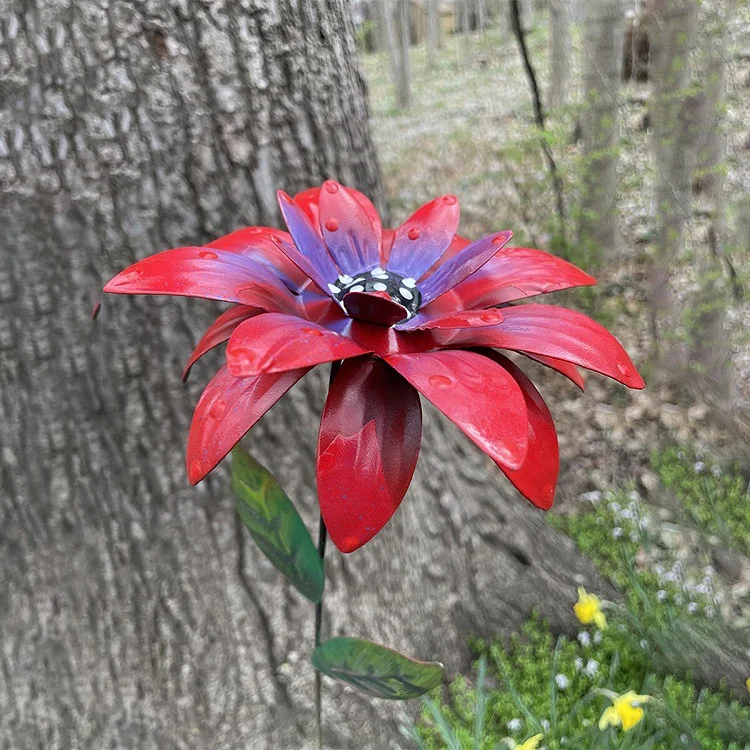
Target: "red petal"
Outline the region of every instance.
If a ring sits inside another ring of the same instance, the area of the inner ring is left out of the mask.
[[[199,358],[213,348],[228,340],[232,333],[241,322],[263,312],[258,308],[249,307],[242,305],[235,305],[216,318],[206,331],[191,355],[184,369],[182,377],[183,382],[187,381],[191,368]]]
[[[317,324],[294,316],[273,313],[258,316],[243,322],[232,335],[227,346],[227,365],[231,373],[237,377],[285,371],[345,359],[369,352],[353,341]]]
[[[239,253],[263,263],[276,270],[278,274],[286,278],[296,287],[300,287],[308,281],[308,276],[301,272],[295,264],[290,261],[271,238],[275,236],[291,243],[291,236],[287,233],[271,227],[254,226],[240,229],[208,243],[207,247],[220,249]]]
[[[531,248],[505,247],[478,270],[453,289],[460,299],[462,308],[475,308],[497,305],[535,295],[548,293],[569,288],[596,284],[596,279],[571,264],[551,254]]]
[[[557,437],[554,423],[544,399],[528,377],[512,362],[501,354],[489,350],[483,353],[506,369],[517,382],[523,393],[528,413],[528,453],[520,469],[510,470],[500,464],[501,469],[517,489],[538,508],[548,510],[553,504],[560,463]]]
[[[432,275],[428,276],[419,286],[422,297],[422,304],[426,305],[436,298],[452,289],[482,266],[508,242],[512,236],[512,232],[505,231],[485,236],[477,241],[466,246],[450,259],[442,262]]]
[[[396,511],[410,483],[416,465],[421,439],[421,408],[418,394],[402,377],[381,360],[369,358],[344,361],[329,391],[320,426],[317,463],[317,481],[321,513],[333,541],[342,552],[351,552],[363,545],[379,532]]]
[[[533,354],[523,351],[522,354],[558,372],[566,377],[570,380],[584,392],[585,386],[584,380],[580,372],[575,365],[564,360],[537,354]]]
[[[299,307],[296,299],[286,286],[265,265],[236,253],[217,249],[210,250],[204,247],[185,247],[165,251],[145,258],[126,269],[110,280],[104,288],[105,292],[120,294],[141,294],[186,296],[234,302],[270,310],[296,311]]]
[[[453,196],[442,196],[420,207],[409,219],[397,229],[389,255],[387,267],[404,277],[419,279],[438,261],[442,258],[455,236],[458,227],[460,212],[458,200]]]
[[[274,374],[267,374],[246,378],[234,378],[224,365],[205,388],[194,412],[188,440],[187,457],[188,477],[191,484],[197,484],[223,459],[249,429],[299,380],[308,372],[309,368]]]
[[[537,304],[525,304],[503,308],[504,320],[499,326],[442,333],[441,338],[445,347],[464,346],[487,346],[514,350],[561,359],[600,373],[616,380],[631,388],[642,389],[645,384],[624,349],[611,333],[590,318],[578,312],[557,306]]]
[[[466,434],[474,442],[496,462],[506,467],[517,469],[522,466],[528,447],[527,411],[522,392],[513,377],[504,369],[481,354],[458,350],[388,356],[385,360],[392,366]]]
[[[329,251],[343,273],[352,275],[373,269],[379,264],[381,232],[376,230],[363,207],[355,197],[347,188],[332,180],[327,180],[320,191],[319,206],[319,227]]]
[[[321,187],[313,187],[299,193],[294,196],[294,200],[307,215],[315,227],[319,228],[319,200]],[[381,220],[377,209],[365,194],[354,188],[346,188],[362,207],[367,215],[376,233],[380,235],[383,230]]]
[[[399,330],[409,331],[419,329],[454,329],[480,327],[499,324],[503,319],[502,311],[495,309],[484,309],[482,310],[475,310],[457,311],[433,314],[422,312],[407,322],[398,325]]]

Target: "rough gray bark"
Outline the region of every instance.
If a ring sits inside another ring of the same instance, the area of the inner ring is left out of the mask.
[[[571,34],[571,21],[570,12],[566,0],[549,0],[548,4],[550,16],[549,60],[550,64],[549,89],[548,100],[550,109],[561,107],[568,103],[570,84],[570,61],[572,49]]]
[[[178,381],[182,363],[216,310],[210,303],[157,298],[109,298],[95,327],[89,318],[103,281],[121,267],[160,248],[201,242],[244,224],[277,222],[273,191],[278,185],[292,192],[331,176],[359,186],[383,203],[380,179],[369,133],[364,91],[344,4],[336,0],[281,1],[271,8],[227,2],[186,6],[180,1],[136,4],[37,0],[34,5],[0,0],[0,196],[0,571],[0,746],[5,750],[69,750],[76,748],[216,750],[308,748],[312,742],[312,607],[291,589],[253,546],[234,513],[225,466],[196,489],[186,481],[183,450],[192,411],[203,385],[222,359],[218,351],[197,365],[187,389]],[[537,513],[513,494],[487,459],[430,411],[425,423],[425,446],[412,491],[389,527],[364,549],[347,558],[331,551],[324,632],[369,636],[419,657],[443,658],[451,672],[467,664],[466,635],[510,631],[537,605],[557,627],[569,626],[576,583],[603,588],[569,543],[548,528]],[[322,371],[293,390],[247,438],[248,447],[281,478],[312,529],[315,525],[314,452],[325,377]],[[406,707],[363,697],[325,681],[326,738],[330,748],[392,748]]]
[[[698,123],[695,114],[695,99],[688,87],[691,79],[690,56],[696,40],[697,5],[695,0],[653,0],[650,31],[652,41],[649,64],[653,88],[650,112],[653,134],[654,159],[657,176],[655,195],[655,212],[659,221],[657,245],[652,259],[649,302],[653,337],[657,358],[662,359],[669,368],[685,364],[674,360],[679,358],[669,334],[675,327],[673,303],[670,285],[671,272],[684,241],[685,227],[691,216],[693,174],[695,169]]]
[[[619,238],[617,199],[617,174],[619,126],[619,90],[621,71],[624,28],[624,6],[622,0],[588,0],[585,11],[583,82],[584,100],[580,120],[583,149],[583,177],[580,228],[580,242],[594,267],[606,257],[613,257],[618,252]]]

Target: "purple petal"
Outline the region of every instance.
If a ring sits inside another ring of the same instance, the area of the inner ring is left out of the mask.
[[[376,229],[364,208],[352,192],[335,181],[329,180],[324,183],[319,196],[319,221],[320,229],[328,249],[343,273],[353,275],[376,268],[380,261],[380,226]]]
[[[419,289],[422,295],[422,306],[426,305],[458,284],[477,270],[495,255],[512,237],[512,232],[507,231],[488,235],[475,242],[468,245],[438,268],[435,272],[419,285]]]
[[[418,279],[428,271],[443,255],[452,242],[458,228],[460,211],[458,202],[455,196],[448,195],[437,198],[421,207],[405,222],[397,229],[386,267],[403,276]]]
[[[321,290],[330,295],[328,283],[335,283],[339,273],[321,238],[301,208],[284,191],[278,191],[277,195],[280,208],[294,243],[292,244],[280,237],[274,239],[277,245],[292,262],[313,280]]]

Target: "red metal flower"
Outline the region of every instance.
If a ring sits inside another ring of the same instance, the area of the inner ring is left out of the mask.
[[[583,314],[559,307],[538,304],[508,305],[525,297],[596,283],[593,278],[565,261],[533,248],[506,247],[512,232],[497,232],[472,243],[456,234],[460,210],[455,196],[442,196],[425,205],[396,230],[385,230],[372,203],[361,193],[330,181],[291,198],[279,191],[279,202],[289,233],[266,227],[244,228],[201,247],[180,247],[146,258],[114,277],[104,291],[125,294],[165,294],[200,297],[234,303],[206,332],[190,358],[185,373],[206,351],[227,340],[226,363],[208,384],[196,407],[188,440],[187,461],[190,483],[200,482],[256,422],[290,388],[317,364],[344,361],[333,380],[322,416],[318,443],[317,478],[321,512],[333,540],[342,552],[352,552],[373,537],[394,514],[412,480],[421,441],[420,393],[436,406],[500,467],[516,488],[536,506],[547,510],[552,504],[559,468],[557,436],[548,408],[534,385],[515,364],[494,349],[515,350],[558,371],[583,388],[577,365],[604,374],[634,389],[645,385],[623,348],[609,332]]]

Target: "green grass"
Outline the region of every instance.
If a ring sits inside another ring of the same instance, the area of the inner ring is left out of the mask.
[[[542,619],[534,615],[510,642],[474,643],[475,652],[487,662],[486,688],[480,691],[479,707],[484,706],[484,716],[477,722],[477,678],[472,681],[460,677],[451,684],[447,701],[436,695],[426,702],[417,728],[411,732],[420,746],[429,750],[441,748],[476,748],[486,750],[513,746],[509,740],[520,744],[535,733],[544,733],[543,746],[550,750],[606,748],[672,750],[676,748],[704,748],[708,750],[739,750],[750,746],[750,709],[713,692],[696,689],[691,683],[669,676],[653,675],[650,650],[636,642],[627,618],[612,616],[609,628],[598,633],[583,628],[577,641],[563,636],[556,638]],[[646,706],[644,720],[628,733],[617,727],[600,731],[597,724],[602,713],[610,703],[603,690],[621,694],[629,690],[654,697]]]
[[[687,448],[672,447],[655,453],[652,457],[652,465],[664,486],[673,493],[678,502],[693,522],[701,528],[719,537],[722,541],[746,555],[750,555],[750,485],[737,466],[727,468],[718,463],[706,460]]]

